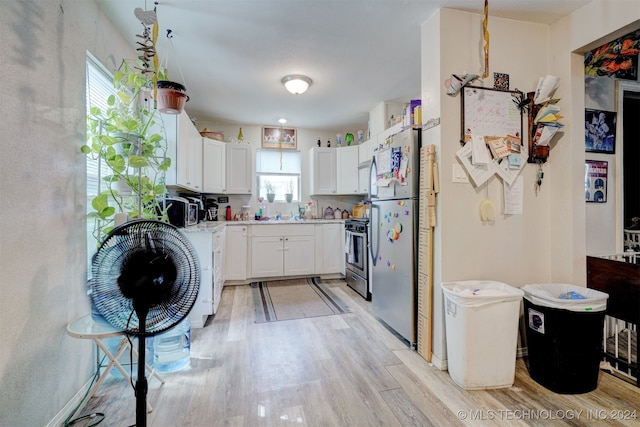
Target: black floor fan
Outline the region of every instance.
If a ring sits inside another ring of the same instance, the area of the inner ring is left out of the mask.
[[[198,258],[190,242],[173,225],[153,220],[139,220],[126,223],[115,228],[104,240],[93,258],[92,267],[93,278],[91,295],[94,305],[107,322],[129,335],[138,336],[138,362],[135,388],[136,404],[136,427],[146,427],[146,403],[147,387],[145,359],[145,338],[168,330],[180,323],[188,314],[196,301],[200,283]]]

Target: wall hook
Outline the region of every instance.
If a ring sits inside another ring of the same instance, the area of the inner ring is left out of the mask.
[[[172,30],[171,29],[167,29],[167,33],[166,36],[167,38],[171,38],[173,37],[172,32]]]

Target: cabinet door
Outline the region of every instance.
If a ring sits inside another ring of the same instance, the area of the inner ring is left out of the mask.
[[[304,236],[294,236],[284,236],[284,276],[314,274],[315,270],[315,248],[313,235]]]
[[[218,307],[220,303],[222,293],[222,289],[224,285],[224,263],[225,241],[226,232],[225,227],[213,233],[213,314],[217,313]]]
[[[203,192],[207,193],[222,194],[226,192],[226,143],[207,138],[203,138]]]
[[[349,146],[347,147],[342,147],[337,149],[337,194],[359,194],[358,168],[359,162],[357,146]]]
[[[237,226],[227,226],[226,234],[225,251],[224,260],[225,258],[225,280],[245,280],[247,276],[247,236],[248,226]]]
[[[191,147],[190,145],[189,159],[190,163],[188,172],[189,180],[188,184],[197,192],[202,192],[202,162],[203,150],[202,141],[203,139],[193,124],[190,124],[192,133],[190,140]]]
[[[366,166],[362,167],[359,167],[358,172],[359,193],[367,195],[369,193],[370,177],[370,166]]]
[[[189,315],[190,325],[195,328],[202,328],[208,315],[213,314],[213,254],[212,234],[207,232],[199,233],[184,233],[193,246],[198,257],[200,266],[200,287],[196,301]]]
[[[190,154],[193,150],[192,145],[189,139],[188,126],[190,122],[186,113],[184,111],[177,117],[177,135],[176,146],[177,144],[176,158],[171,160],[176,164],[176,180],[175,184],[187,188],[191,188],[189,176],[189,168],[191,163]]]
[[[337,180],[336,171],[336,149],[320,147],[313,147],[310,152],[310,195],[335,195],[337,190],[336,184]]]
[[[251,252],[252,260],[251,262],[252,266],[251,277],[257,278],[262,277],[275,277],[283,275],[283,236],[254,236],[252,239],[252,247]]]
[[[227,161],[226,170],[226,189],[228,194],[252,194],[253,160],[251,145],[245,144],[227,144],[226,151],[226,157]]]
[[[164,119],[165,128],[167,136],[167,155],[171,160],[171,166],[166,174],[166,185],[172,187],[178,187],[198,192],[202,191],[202,138],[184,110],[180,115],[174,116]]]
[[[340,223],[328,223],[322,225],[322,253],[323,265],[321,271],[318,272],[322,274],[339,273],[344,274],[345,264],[345,256],[344,245],[345,241],[344,230],[344,224]]]
[[[370,139],[364,142],[358,146],[358,159],[359,163],[368,162],[372,161],[373,153],[372,149],[374,144],[375,139]]]

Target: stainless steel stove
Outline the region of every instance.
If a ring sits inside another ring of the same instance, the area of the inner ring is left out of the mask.
[[[348,285],[367,300],[371,300],[371,292],[368,279],[369,276],[368,247],[369,218],[353,218],[345,221],[345,253],[346,281]]]

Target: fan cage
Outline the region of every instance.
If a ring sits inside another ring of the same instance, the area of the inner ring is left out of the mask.
[[[105,239],[94,256],[92,264],[93,276],[91,298],[96,308],[108,323],[130,335],[143,336],[152,336],[170,329],[187,317],[197,298],[200,278],[198,258],[192,245],[173,225],[159,221],[147,220],[140,220],[126,223],[114,229]],[[140,320],[134,306],[134,300],[124,295],[119,287],[118,282],[123,266],[130,254],[141,249],[152,249],[168,258],[175,266],[177,273],[176,279],[167,298],[158,303],[151,304],[145,319],[144,333],[140,329]]]

